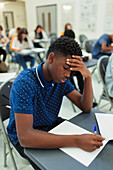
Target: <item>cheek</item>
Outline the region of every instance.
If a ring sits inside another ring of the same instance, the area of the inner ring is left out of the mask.
[[[53,78],[57,78],[57,79],[61,77],[62,75],[62,70],[58,67],[57,67],[53,70],[52,71]]]

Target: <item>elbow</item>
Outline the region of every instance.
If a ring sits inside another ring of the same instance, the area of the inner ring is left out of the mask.
[[[83,112],[88,113],[90,113],[92,109],[93,108],[89,108],[87,109],[83,109]]]
[[[26,140],[24,135],[24,137],[20,136],[18,137],[19,141],[19,142],[22,147],[26,147]]]
[[[28,137],[24,134],[25,135],[18,135],[18,139],[21,146],[24,147],[31,147],[29,145],[29,141]]]
[[[105,47],[102,47],[102,51],[107,51]]]
[[[82,111],[86,113],[90,113],[92,109],[93,104],[90,104],[92,105],[87,106],[82,109]]]

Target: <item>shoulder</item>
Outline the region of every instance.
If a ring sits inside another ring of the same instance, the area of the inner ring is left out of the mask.
[[[11,40],[16,40],[17,39],[17,35],[13,35]]]
[[[13,86],[16,86],[22,88],[28,88],[26,87],[33,88],[34,87],[36,83],[35,68],[33,69],[28,69],[24,70],[18,75],[13,84]]]
[[[108,34],[104,34],[99,38],[104,39],[109,39],[109,35]]]

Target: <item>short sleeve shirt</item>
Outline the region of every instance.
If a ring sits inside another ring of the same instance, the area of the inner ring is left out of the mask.
[[[110,39],[108,34],[103,34],[95,43],[92,49],[92,56],[93,58],[97,58],[98,55],[102,53],[103,53],[102,50],[102,43],[106,43],[107,47],[108,46],[112,43]]]
[[[63,83],[56,83],[53,81],[49,84],[44,77],[43,73],[41,68],[43,63],[42,63],[37,67],[32,69],[28,69],[21,72],[15,80],[12,86],[11,92],[10,95],[10,103],[11,107],[10,116],[10,120],[7,128],[8,134],[10,137],[13,143],[15,144],[19,141],[18,140],[15,123],[15,113],[28,114],[32,114],[33,116],[33,128],[41,130],[48,131],[53,122],[58,118],[58,114],[61,106],[62,100],[64,95],[66,95],[74,90],[74,86],[70,83],[69,79],[67,80]]]

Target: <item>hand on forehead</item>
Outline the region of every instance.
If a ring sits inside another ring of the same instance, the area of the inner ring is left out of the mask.
[[[66,59],[66,65],[70,67],[70,69],[71,71],[73,67],[77,67],[82,64],[83,64],[82,58],[80,56],[72,55],[70,58],[69,55]]]

